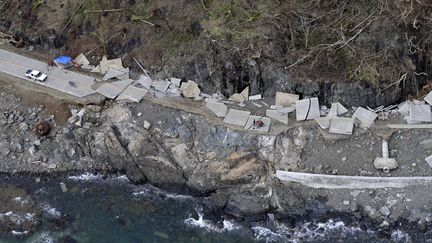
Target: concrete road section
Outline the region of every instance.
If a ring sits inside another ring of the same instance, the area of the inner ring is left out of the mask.
[[[56,67],[49,67],[46,63],[29,58],[4,50],[0,50],[0,72],[6,73],[12,76],[25,80],[63,92],[80,98],[97,93],[91,87],[94,82],[94,78]],[[48,77],[45,82],[40,82],[29,79],[23,74],[29,69],[35,69],[45,73]],[[70,80],[75,83],[75,88],[68,84]]]

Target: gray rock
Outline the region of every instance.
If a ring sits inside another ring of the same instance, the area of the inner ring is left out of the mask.
[[[386,206],[382,206],[379,210],[379,213],[383,216],[388,217],[391,213],[390,208]]]
[[[19,126],[20,130],[23,131],[27,131],[29,128],[28,124],[24,122],[21,122]]]
[[[423,141],[418,144],[424,149],[427,150],[431,150],[432,148],[432,139],[427,139]]]
[[[177,128],[177,131],[179,135],[180,139],[182,139],[182,141],[186,142],[190,140],[192,136],[191,131],[189,129],[186,125],[182,125]]]
[[[9,147],[6,143],[0,143],[0,154],[3,156],[7,156],[9,155],[11,151]]]
[[[350,209],[352,212],[356,212],[359,211],[359,206],[355,201],[351,201],[350,205]]]
[[[31,145],[28,150],[28,151],[32,156],[37,152],[37,148],[33,145]]]

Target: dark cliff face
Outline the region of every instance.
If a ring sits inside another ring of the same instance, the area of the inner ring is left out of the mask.
[[[92,51],[89,57],[94,62],[104,54],[113,57],[122,57],[127,65],[138,72],[138,68],[132,61],[133,56],[139,59],[158,77],[175,76],[197,81],[204,92],[211,93],[219,91],[228,96],[249,86],[252,94],[259,93],[271,96],[277,91],[295,92],[304,96],[318,96],[322,102],[340,101],[349,106],[390,104],[409,94],[414,94],[430,79],[431,61],[427,54],[431,41],[430,35],[431,23],[424,16],[430,16],[432,7],[419,1],[410,2],[330,1],[217,1],[126,1],[115,0],[74,2],[49,0],[41,3],[28,1],[10,0],[2,7],[4,14],[0,18],[0,31],[13,35],[16,40],[25,45],[31,45],[50,51],[50,55],[61,54],[75,55]]]
[[[104,121],[100,126],[93,128],[91,132],[83,128],[75,128],[66,135],[58,135],[59,144],[51,148],[58,154],[70,154],[70,150],[76,151],[74,158],[62,157],[64,161],[76,160],[80,161],[87,160],[97,169],[104,163],[109,170],[123,172],[134,183],[149,183],[167,191],[183,193],[207,198],[207,208],[214,214],[227,213],[236,217],[250,220],[265,217],[265,213],[285,211],[296,216],[304,213],[303,202],[290,188],[282,185],[273,178],[274,168],[281,168],[295,162],[300,153],[290,141],[289,134],[282,134],[280,138],[227,130],[227,128],[212,125],[202,117],[168,109],[156,114],[157,106],[142,103],[137,109],[143,113],[142,118],[133,117],[130,109],[125,105],[117,105],[102,112],[100,119]],[[155,125],[149,130],[143,129],[143,119],[149,120]],[[276,145],[278,143],[286,145]]]

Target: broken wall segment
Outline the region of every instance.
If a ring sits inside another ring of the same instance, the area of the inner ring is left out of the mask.
[[[299,121],[303,121],[308,120],[315,119],[320,117],[320,110],[318,98],[312,98],[308,99],[305,99],[297,101],[296,102],[296,120]]]

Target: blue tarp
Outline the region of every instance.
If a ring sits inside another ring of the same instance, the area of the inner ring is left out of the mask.
[[[73,59],[71,57],[65,56],[60,56],[56,58],[55,57],[54,61],[61,64],[66,65],[70,64]]]

